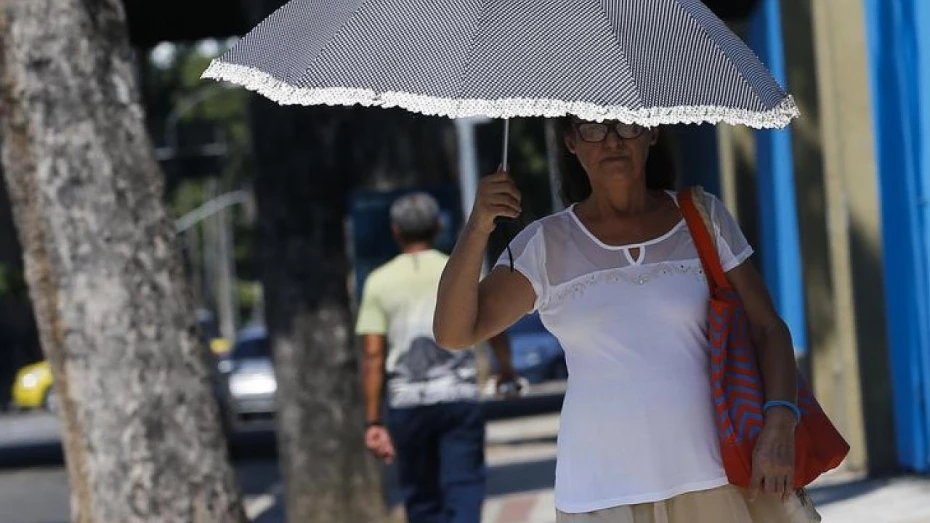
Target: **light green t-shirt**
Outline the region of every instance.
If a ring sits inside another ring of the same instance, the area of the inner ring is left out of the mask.
[[[371,334],[384,335],[387,340],[386,373],[389,405],[396,408],[477,399],[478,393],[473,350],[449,351],[436,345],[432,332],[433,317],[441,274],[448,260],[447,256],[438,251],[429,250],[410,254],[402,254],[372,272],[366,280],[355,331],[359,335]]]

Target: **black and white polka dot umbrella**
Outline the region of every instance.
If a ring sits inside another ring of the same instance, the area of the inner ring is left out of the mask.
[[[213,61],[203,76],[237,83],[282,104],[359,105],[402,108],[419,113],[452,117],[485,116],[497,118],[574,115],[586,120],[618,120],[650,126],[680,123],[729,123],[761,128],[784,127],[799,113],[792,98],[786,94],[755,54],[698,0],[291,0],[241,39],[230,51]]]

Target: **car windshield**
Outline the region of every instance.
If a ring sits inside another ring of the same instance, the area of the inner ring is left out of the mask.
[[[271,353],[269,341],[267,337],[257,337],[244,339],[237,341],[231,353],[232,359],[244,359],[267,358],[271,358]]]

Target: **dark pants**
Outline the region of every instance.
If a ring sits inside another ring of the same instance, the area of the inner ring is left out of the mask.
[[[401,492],[404,500],[409,523],[480,523],[482,506],[485,493],[485,470],[484,459],[485,427],[481,405],[476,402],[458,402],[444,404],[389,410],[388,426],[397,454],[397,467]]]

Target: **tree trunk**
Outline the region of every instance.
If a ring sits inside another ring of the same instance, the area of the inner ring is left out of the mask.
[[[282,474],[285,481],[287,519],[295,523],[362,523],[383,521],[385,515],[377,473],[363,446],[363,416],[357,354],[353,349],[346,282],[347,268],[342,235],[342,219],[349,180],[325,167],[326,160],[319,157],[320,150],[333,143],[323,136],[334,131],[340,113],[331,109],[281,108],[257,99],[253,113],[253,134],[256,138],[255,156],[260,169],[255,186],[258,208],[266,323],[273,339],[278,389],[278,435]]]
[[[254,157],[258,171],[255,180],[266,323],[272,338],[278,387],[278,441],[289,523],[369,523],[387,520],[377,468],[363,446],[364,419],[359,370],[359,353],[355,348],[347,284],[350,269],[345,248],[344,223],[350,191],[358,186],[389,188],[449,181],[454,167],[454,132],[448,120],[414,115],[400,110],[282,107],[254,95],[251,110]],[[241,1],[253,26],[283,4],[284,0]]]
[[[386,517],[376,467],[363,448],[363,417],[358,352],[355,348],[347,285],[349,271],[343,225],[350,191],[359,185],[389,187],[449,180],[453,156],[445,144],[453,129],[447,120],[418,117],[403,112],[367,109],[279,107],[259,97],[253,101],[252,121],[258,170],[255,185],[257,199],[267,326],[273,338],[278,388],[278,433],[286,495],[288,521],[296,523],[363,523],[384,521]]]
[[[53,367],[63,420],[63,438],[72,493],[72,518],[80,522],[238,522],[244,520],[233,471],[228,462],[204,349],[198,341],[192,304],[183,277],[172,223],[162,202],[163,181],[146,134],[124,22],[122,2],[115,0],[8,0],[0,5],[0,130],[5,177],[24,254],[26,274],[46,356]]]

